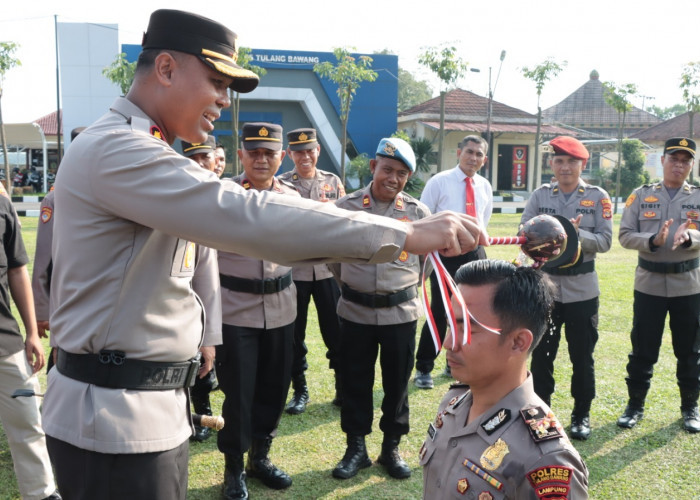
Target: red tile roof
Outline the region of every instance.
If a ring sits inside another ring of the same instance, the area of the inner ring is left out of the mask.
[[[466,120],[481,121],[487,116],[489,98],[481,96],[469,91],[458,88],[447,92],[445,96],[445,115],[458,116]],[[532,120],[536,121],[536,116],[521,110],[517,109],[494,100],[492,104],[492,122],[511,119],[524,120],[528,121]],[[399,117],[418,114],[440,115],[440,97],[438,96],[399,113]]]
[[[33,121],[39,125],[46,136],[53,135],[57,135],[57,122],[56,118],[57,112],[53,110],[53,112],[39,118]],[[61,131],[63,128],[63,124],[61,121]],[[62,118],[62,112],[61,114],[61,120]]]

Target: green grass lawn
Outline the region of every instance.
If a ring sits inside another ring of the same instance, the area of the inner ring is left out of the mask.
[[[700,435],[690,435],[682,429],[679,410],[679,397],[675,379],[675,359],[672,352],[669,334],[665,336],[648,399],[645,419],[632,430],[620,430],[614,423],[626,404],[625,368],[630,347],[629,336],[632,312],[632,290],[636,253],[622,249],[615,236],[612,251],[598,257],[597,267],[601,283],[600,312],[600,339],[596,349],[597,391],[591,414],[593,433],[587,442],[574,442],[590,471],[590,499],[609,499],[700,498],[700,459]],[[343,481],[332,478],[330,473],[345,451],[345,437],[340,428],[338,408],[331,405],[333,394],[333,376],[329,370],[315,315],[311,311],[307,341],[310,351],[308,379],[310,387],[311,401],[306,413],[296,416],[284,415],[271,451],[271,460],[292,475],[294,483],[290,489],[280,492],[267,489],[256,480],[249,480],[250,495],[256,499],[406,499],[421,498],[422,478],[417,456],[429,422],[433,420],[438,403],[451,381],[439,375],[444,367],[444,356],[439,357],[434,374],[436,385],[434,390],[418,390],[410,384],[411,432],[401,443],[402,455],[413,469],[413,478],[402,481],[392,479],[377,465],[362,471],[354,478]],[[190,445],[189,500],[219,499],[221,494],[224,462],[213,437],[206,443]],[[566,345],[561,345],[556,366],[557,389],[552,402],[554,411],[567,428],[572,407],[569,386],[571,371]],[[19,499],[5,436],[0,430],[0,499]],[[520,215],[495,214],[491,219],[490,233],[495,236],[510,236],[516,233]],[[382,392],[379,373],[375,387],[375,432],[368,437],[368,449],[373,460],[379,454],[382,436],[377,426]],[[33,255],[36,218],[22,218],[24,236],[28,251]],[[511,260],[518,255],[515,246],[498,246],[488,250],[489,257]],[[215,412],[221,408],[222,394],[216,391],[212,396]]]

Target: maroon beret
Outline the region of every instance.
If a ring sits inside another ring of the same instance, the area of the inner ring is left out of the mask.
[[[567,155],[577,159],[586,160],[589,158],[589,153],[585,146],[578,140],[569,136],[558,136],[550,141],[550,145],[554,150],[553,155]]]

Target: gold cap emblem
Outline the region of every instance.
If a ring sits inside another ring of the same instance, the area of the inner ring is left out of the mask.
[[[682,139],[679,141],[679,145],[682,146],[687,147],[688,145],[688,141],[686,139]]]
[[[259,136],[262,137],[267,137],[269,134],[268,130],[264,127],[262,127],[259,131]]]
[[[388,142],[387,142],[384,147],[384,151],[387,155],[394,156],[396,149],[396,147],[392,144]]]
[[[304,133],[303,132],[298,136],[299,141],[306,141],[308,138],[308,136]]]

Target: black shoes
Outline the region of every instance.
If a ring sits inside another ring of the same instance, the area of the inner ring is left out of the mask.
[[[225,500],[236,500],[243,499],[247,500],[249,498],[246,483],[246,474],[243,468],[243,455],[237,455],[225,454],[225,460],[224,485],[224,491],[223,495]]]
[[[414,382],[415,386],[421,389],[431,389],[434,387],[434,383],[430,373],[428,372],[422,372],[416,369],[416,373],[414,378]]]
[[[400,440],[400,436],[386,436],[386,434],[382,446],[382,450],[377,460],[379,464],[383,465],[388,474],[395,479],[405,479],[411,477],[411,470],[405,461],[401,457],[399,453],[398,447]]]
[[[284,409],[286,413],[294,415],[303,413],[306,409],[307,404],[309,400],[309,393],[305,375],[303,374],[293,377],[292,381],[292,385],[294,392],[292,397]]]
[[[570,436],[572,439],[583,440],[587,440],[590,436],[591,432],[590,421],[589,413],[581,414],[572,413],[571,418]]]
[[[643,418],[644,414],[644,407],[629,402],[623,414],[618,418],[617,423],[619,427],[631,429]]]
[[[696,433],[700,432],[700,413],[697,405],[693,407],[686,409],[681,408],[681,413],[683,420],[683,426],[686,431],[690,433]]]
[[[44,499],[45,500],[62,500],[62,498],[58,492],[59,491],[55,491],[54,493]]]
[[[289,475],[271,463],[268,457],[272,439],[268,438],[263,440],[253,440],[249,455],[246,469],[246,473],[248,477],[259,479],[266,486],[273,489],[285,489],[292,485],[292,480]]]
[[[347,479],[356,475],[360,469],[370,467],[372,463],[368,456],[364,436],[347,435],[347,448],[344,456],[332,472],[333,477],[340,479]]]

